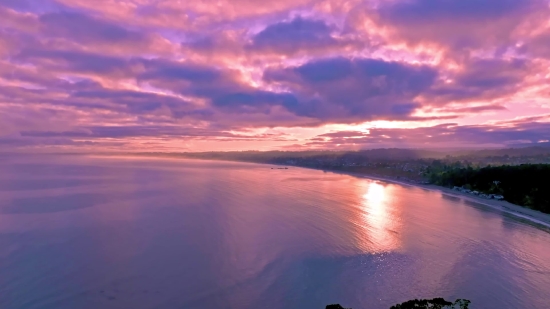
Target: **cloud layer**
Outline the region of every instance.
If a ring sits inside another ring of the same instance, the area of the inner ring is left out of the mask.
[[[495,146],[547,140],[550,134],[550,75],[550,3],[546,0],[407,0],[385,1],[284,0],[261,5],[249,0],[205,2],[198,1],[36,0],[0,0],[0,146],[4,149],[160,150],[181,151],[295,148],[331,148],[338,144],[353,148],[483,145]]]

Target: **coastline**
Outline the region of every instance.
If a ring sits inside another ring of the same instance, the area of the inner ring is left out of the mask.
[[[518,219],[541,226],[550,230],[550,215],[536,210],[531,209],[505,201],[481,198],[477,196],[453,190],[452,189],[440,186],[427,184],[422,184],[398,180],[387,177],[358,173],[332,170],[325,170],[323,171],[339,174],[374,180],[419,188],[435,192],[439,192],[445,195],[454,197],[469,202],[482,205],[493,209],[501,211]]]
[[[499,200],[487,199],[454,190],[440,186],[428,184],[423,184],[395,179],[388,177],[381,176],[363,173],[359,173],[337,170],[323,169],[291,165],[284,165],[290,168],[301,168],[321,171],[373,180],[420,188],[428,191],[439,192],[444,195],[455,197],[468,202],[473,203],[496,210],[520,220],[540,227],[550,231],[550,215],[536,210],[534,210],[505,201]],[[263,163],[243,161],[225,160],[207,159],[191,158],[183,156],[163,156],[147,155],[145,156],[134,156],[139,158],[147,157],[195,160],[216,161],[221,161],[238,162],[270,166],[282,166],[277,164],[267,163]]]

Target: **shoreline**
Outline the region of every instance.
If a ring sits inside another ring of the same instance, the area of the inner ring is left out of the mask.
[[[550,215],[536,210],[531,209],[502,200],[487,199],[461,192],[453,190],[449,188],[430,184],[422,184],[398,180],[387,177],[359,173],[331,170],[323,170],[323,171],[362,178],[407,186],[415,187],[434,192],[439,192],[445,195],[454,197],[466,201],[482,205],[489,208],[495,209],[519,219],[525,220],[531,223],[542,226],[545,228],[550,229]],[[317,171],[321,169],[313,169]]]
[[[408,186],[415,187],[434,192],[439,192],[444,195],[450,196],[496,210],[500,211],[517,219],[544,228],[550,232],[550,215],[536,210],[534,210],[502,200],[487,199],[461,192],[456,191],[445,187],[428,184],[423,184],[395,179],[387,177],[363,173],[359,173],[337,170],[323,169],[290,165],[283,165],[292,168],[300,168],[321,171],[367,179]],[[147,157],[166,159],[166,158],[175,159],[214,161],[221,161],[236,162],[254,164],[269,166],[283,166],[277,164],[242,161],[191,158],[183,156],[173,156],[139,155],[137,156],[129,154],[124,156],[138,157],[142,158]]]

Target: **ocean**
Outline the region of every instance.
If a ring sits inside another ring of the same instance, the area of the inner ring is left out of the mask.
[[[286,170],[274,169],[270,165],[160,158],[51,155],[1,155],[0,162],[0,309],[190,308],[273,309],[300,308],[323,309],[327,304],[338,303],[356,309],[381,309],[409,299],[443,297],[447,299],[466,298],[472,301],[471,308],[550,308],[550,233],[541,227],[490,208],[434,191],[329,172],[291,167]]]

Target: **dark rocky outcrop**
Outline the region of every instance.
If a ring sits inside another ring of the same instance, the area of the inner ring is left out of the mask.
[[[468,309],[471,302],[465,299],[458,299],[454,302],[447,301],[442,298],[435,298],[433,299],[416,299],[407,301],[403,303],[392,306],[390,309]],[[325,309],[347,309],[338,304],[327,305]]]

